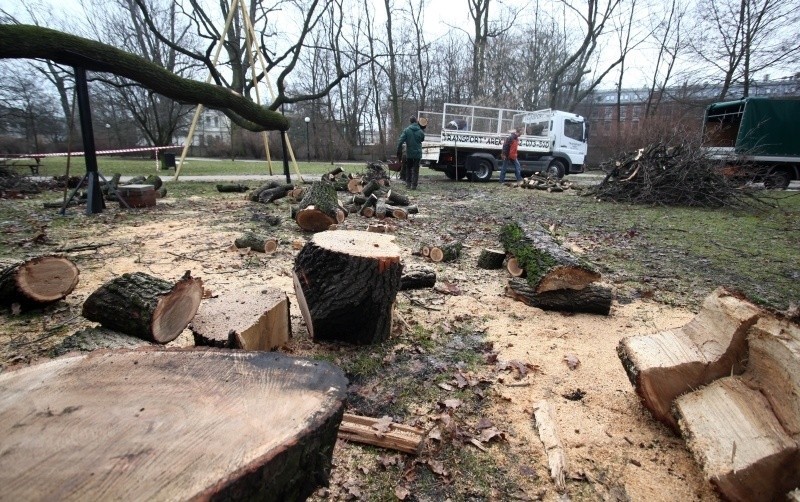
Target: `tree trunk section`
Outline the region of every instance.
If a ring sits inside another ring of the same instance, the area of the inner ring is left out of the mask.
[[[167,343],[173,340],[185,329],[196,313],[200,304],[203,292],[202,281],[198,278],[192,278],[188,272],[176,284],[139,272],[123,275],[103,285],[89,296],[83,304],[82,315],[88,319],[99,323],[106,327],[132,336],[159,343]]]
[[[459,240],[431,247],[429,251],[429,258],[434,262],[448,262],[457,260],[460,256],[463,245]]]
[[[0,260],[0,303],[7,304],[18,302],[25,305],[47,304],[63,299],[73,291],[79,280],[79,268],[69,259],[63,256],[54,255],[50,256],[42,256],[24,260]]]
[[[398,206],[410,206],[410,200],[408,196],[400,193],[395,190],[390,190],[387,194],[386,199],[391,203]]]
[[[760,309],[723,289],[719,288],[705,299],[699,312],[691,321],[678,330],[626,337],[618,345],[617,352],[632,384],[645,405],[656,419],[677,430],[677,423],[672,413],[673,400],[679,396],[723,376],[742,373],[747,355],[747,332],[758,320]]]
[[[335,189],[331,183],[323,180],[313,183],[299,205],[295,220],[300,227],[305,231],[316,232],[327,230],[332,224],[341,223],[344,219],[344,212],[339,208],[339,204]]]
[[[294,189],[294,186],[291,184],[285,184],[277,187],[272,188],[268,189],[262,191],[258,194],[257,201],[261,203],[269,203],[287,196],[288,192]]]
[[[251,250],[263,253],[272,253],[278,248],[278,243],[277,239],[264,237],[251,232],[248,232],[235,239],[234,246],[239,249],[246,248],[250,248]]]
[[[502,268],[507,254],[503,250],[489,249],[483,249],[480,254],[477,263],[478,268],[489,270],[497,270]]]
[[[517,278],[511,278],[508,283],[506,293],[513,298],[531,306],[546,310],[566,312],[608,315],[612,304],[612,293],[610,288],[599,284],[591,284],[581,290],[568,290],[549,291],[542,293],[537,293],[529,285],[525,279]]]
[[[270,351],[282,346],[291,338],[291,328],[288,296],[283,292],[277,289],[250,286],[232,291],[214,298],[204,300],[197,313],[189,326],[193,334],[196,345],[253,350]]]
[[[249,200],[253,202],[258,202],[260,194],[265,191],[273,189],[281,186],[282,184],[276,181],[270,181],[265,184],[254,190],[249,196]]]
[[[316,233],[297,255],[293,271],[295,292],[309,332],[314,341],[335,340],[361,345],[379,343],[388,339],[391,330],[393,304],[400,285],[402,270],[399,247],[393,242],[393,237],[369,232],[342,230],[342,231]]]
[[[248,191],[250,187],[240,184],[217,184],[216,187],[219,193],[242,193]]]
[[[431,288],[435,286],[436,280],[436,273],[432,268],[425,266],[413,266],[404,269],[401,277],[400,290],[405,290]]]
[[[20,500],[305,500],[318,486],[327,484],[338,428],[343,415],[347,382],[341,370],[326,362],[293,358],[278,353],[226,351],[214,349],[174,350],[159,348],[125,351],[105,351],[64,357],[0,374],[0,388],[4,389],[4,399],[0,400],[0,430],[4,431],[0,469],[4,499]]]
[[[570,289],[579,290],[600,279],[600,274],[589,264],[583,260],[577,258],[567,251],[556,242],[550,234],[538,225],[532,226],[526,226],[521,223],[509,223],[502,228],[500,237],[506,252],[514,256],[525,271],[529,285],[538,293],[563,289]]]

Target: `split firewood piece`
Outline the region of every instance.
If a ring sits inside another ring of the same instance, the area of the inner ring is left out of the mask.
[[[235,239],[234,244],[235,247],[240,249],[245,248],[249,248],[254,251],[271,254],[275,252],[278,246],[278,242],[277,239],[260,236],[252,232],[247,232]]]
[[[354,194],[360,194],[362,190],[362,180],[359,178],[352,178],[348,181],[347,188],[347,192]]]
[[[555,417],[555,413],[550,403],[546,400],[541,400],[534,407],[534,411],[535,425],[547,455],[550,475],[558,491],[562,492],[566,489],[565,482],[565,472],[567,469],[567,458],[566,453],[559,436]]]
[[[418,265],[405,267],[401,277],[400,290],[421,289],[434,287],[436,282],[436,273],[432,268],[425,266]]]
[[[216,189],[221,193],[242,193],[248,191],[249,187],[245,185],[239,184],[217,184]]]
[[[684,393],[697,388],[723,376],[742,373],[747,355],[747,332],[756,322],[761,312],[759,308],[722,288],[718,288],[705,299],[698,314],[681,329],[628,337],[621,340],[617,348],[618,355],[629,378],[637,393],[656,419],[677,430],[677,424],[671,410],[674,399]]]
[[[601,275],[587,262],[574,256],[556,242],[552,235],[539,225],[527,226],[521,223],[509,223],[502,227],[500,238],[506,252],[515,257],[525,271],[529,285],[534,288],[536,293],[565,289],[572,289],[579,290],[600,279]]]
[[[198,278],[193,278],[188,270],[180,280],[174,283],[139,272],[125,274],[106,283],[91,294],[83,304],[82,314],[85,318],[99,323],[107,328],[150,341],[161,343],[167,343],[175,339],[185,329],[196,313],[200,304],[203,292],[202,281]]]
[[[394,242],[394,236],[360,231],[342,230],[334,232],[323,232],[315,234],[296,257],[293,272],[295,290],[300,308],[310,335],[315,340],[338,340],[355,344],[367,344],[380,343],[388,338],[391,330],[393,304],[399,289],[402,271],[400,260],[400,249]]]
[[[282,198],[286,197],[288,193],[294,189],[294,185],[290,184],[285,184],[279,186],[261,191],[258,195],[256,201],[262,203],[269,203]]]
[[[410,206],[410,201],[408,196],[404,194],[400,193],[395,190],[389,190],[386,196],[387,200],[394,205],[401,206]]]
[[[314,232],[325,231],[331,224],[340,223],[345,220],[345,214],[339,206],[339,202],[334,188],[332,184],[323,180],[313,183],[299,205],[295,220],[300,227],[304,230]]]
[[[78,282],[80,272],[76,265],[68,258],[58,255],[48,255],[22,260],[0,260],[0,303],[5,304],[16,302],[26,305],[47,304],[63,299],[74,290]]]
[[[3,454],[0,458],[4,499],[23,500],[305,500],[321,484],[327,484],[337,434],[345,404],[347,380],[340,369],[324,361],[305,360],[276,353],[230,351],[215,349],[178,350],[155,347],[148,349],[98,352],[64,357],[0,374],[3,397],[0,407],[0,428],[3,432]]]
[[[609,315],[613,297],[611,288],[597,283],[591,284],[580,290],[573,290],[567,289],[537,293],[523,278],[510,278],[505,292],[511,297],[528,305],[545,310],[567,312],[596,314],[601,315]]]
[[[507,254],[502,250],[485,248],[481,252],[478,258],[477,263],[478,268],[489,270],[496,270],[502,268]]]
[[[357,442],[417,455],[422,452],[426,435],[424,431],[420,429],[392,422],[388,416],[382,419],[353,415],[345,413],[339,428],[338,438],[343,440]]]
[[[788,435],[771,409],[769,403],[762,393],[749,387],[739,377],[727,377],[718,380],[699,390],[682,395],[675,400],[675,411],[687,446],[703,469],[706,477],[726,500],[757,501],[780,500],[790,490],[796,487],[800,478],[800,458],[797,443]]]
[[[196,345],[203,345],[236,349],[269,351],[285,345],[291,337],[291,329],[288,296],[282,291],[270,288],[247,286],[204,301],[190,324]]]
[[[526,274],[525,269],[520,266],[519,262],[516,257],[510,256],[506,261],[506,269],[512,277],[525,277]]]
[[[434,262],[448,262],[457,260],[460,256],[463,245],[460,241],[452,241],[450,242],[431,247],[429,251],[429,258]]]

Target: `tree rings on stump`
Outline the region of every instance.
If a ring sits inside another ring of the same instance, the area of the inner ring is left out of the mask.
[[[293,271],[295,290],[309,333],[314,340],[336,340],[356,344],[380,343],[388,338],[391,329],[393,304],[401,283],[402,267],[400,260],[400,249],[393,241],[393,236],[360,231],[342,230],[343,231],[316,233],[297,255]]]
[[[105,327],[133,336],[158,343],[167,343],[175,339],[187,326],[198,310],[203,292],[202,281],[198,278],[192,278],[188,271],[176,284],[138,272],[123,275],[103,285],[88,297],[83,306],[82,315],[90,320],[98,322]]]
[[[66,257],[60,256],[42,256],[22,261],[6,261],[0,262],[0,302],[7,303],[16,301],[31,304],[44,304],[54,302],[64,298],[73,291],[79,281],[79,271],[76,265]]]

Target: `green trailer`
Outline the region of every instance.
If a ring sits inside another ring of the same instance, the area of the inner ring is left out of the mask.
[[[792,180],[800,180],[800,99],[777,99],[750,97],[739,100],[713,103],[706,108],[704,123],[704,145],[711,156],[725,163],[727,173],[755,181],[763,181],[768,188],[786,188]]]

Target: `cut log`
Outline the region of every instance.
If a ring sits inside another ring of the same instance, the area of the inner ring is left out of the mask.
[[[51,303],[63,299],[75,289],[79,279],[79,271],[76,265],[69,259],[63,256],[54,255],[50,256],[42,256],[24,260],[0,260],[0,303],[5,304],[16,302],[28,306]]]
[[[366,217],[371,217],[375,214],[375,210],[378,202],[378,197],[374,194],[372,194],[366,198],[366,199],[359,210],[359,214]]]
[[[354,194],[360,194],[362,190],[361,179],[359,178],[353,178],[348,181],[347,188],[347,192]]]
[[[297,255],[293,271],[294,284],[298,302],[310,335],[315,340],[336,340],[356,344],[368,344],[379,343],[389,338],[392,322],[393,303],[399,289],[402,270],[399,247],[393,242],[394,236],[359,231],[343,230],[342,231],[316,233]]]
[[[460,256],[463,245],[460,241],[453,241],[451,242],[431,247],[429,251],[429,258],[434,262],[448,262],[457,260]]]
[[[565,482],[565,472],[567,469],[567,459],[566,452],[559,437],[557,425],[553,408],[547,400],[541,400],[534,407],[534,411],[535,425],[547,455],[550,475],[558,491],[562,492],[566,489]]]
[[[800,483],[800,453],[796,442],[789,437],[773,413],[767,400],[762,393],[749,387],[739,377],[728,377],[720,379],[701,389],[678,397],[675,402],[675,410],[688,447],[701,465],[708,479],[726,499],[736,501],[767,501],[778,500]]]
[[[323,361],[299,359],[275,353],[222,351],[215,349],[173,350],[157,348],[153,350],[107,351],[65,357],[1,374],[0,436],[4,454],[0,456],[0,480],[6,500],[305,500],[319,485],[327,483],[337,433],[344,409],[347,381],[341,370]]]
[[[591,284],[580,290],[572,290],[568,289],[538,293],[522,278],[513,278],[509,280],[506,292],[509,296],[530,306],[536,307],[544,310],[605,315],[609,315],[612,302],[612,292],[609,287],[599,284]]]
[[[390,216],[387,206],[383,200],[378,200],[375,207],[375,212],[373,216],[378,219],[382,220],[389,216]]]
[[[289,309],[289,299],[285,293],[277,289],[249,286],[204,301],[189,326],[193,334],[196,345],[267,351],[283,346],[291,338],[291,329]]]
[[[386,215],[398,219],[407,219],[409,214],[406,208],[386,205]]]
[[[410,200],[408,196],[400,193],[395,190],[389,190],[386,196],[387,201],[395,205],[400,206],[410,206]]]
[[[313,232],[325,231],[331,224],[340,223],[344,220],[344,212],[340,209],[335,189],[331,183],[323,180],[313,183],[299,204],[295,220],[302,230]]]
[[[363,196],[368,197],[379,191],[383,189],[383,187],[376,179],[372,179],[362,188],[362,192]]]
[[[482,250],[478,258],[477,263],[478,268],[490,270],[502,269],[506,256],[505,252],[503,250],[489,249],[487,248]]]
[[[525,277],[526,273],[525,274],[525,269],[521,267],[518,260],[514,257],[509,257],[506,262],[506,269],[512,277]]]
[[[432,268],[425,266],[409,266],[404,269],[401,277],[400,290],[405,290],[431,288],[435,286],[436,280],[436,273]]]
[[[90,295],[83,304],[82,315],[88,319],[99,323],[107,328],[150,341],[161,343],[167,343],[175,339],[187,326],[197,312],[203,293],[202,281],[198,278],[192,278],[188,271],[180,280],[174,283],[139,272],[126,274],[106,283]]]
[[[249,187],[245,185],[239,184],[217,184],[216,189],[221,193],[242,193],[248,191]]]
[[[255,201],[262,203],[269,203],[278,200],[287,196],[290,191],[294,190],[294,186],[291,184],[285,184],[276,187],[260,191]]]
[[[584,289],[587,285],[599,280],[601,276],[590,264],[574,256],[558,244],[548,231],[538,225],[528,226],[518,223],[510,223],[503,226],[500,238],[506,252],[514,256],[525,271],[529,285],[538,293],[563,289]]]
[[[245,248],[250,248],[251,250],[263,253],[274,253],[278,246],[278,242],[276,239],[264,237],[251,232],[247,232],[235,239],[234,244],[235,247],[240,249]]]
[[[761,309],[721,288],[719,288],[705,299],[698,314],[688,323],[678,330],[629,337],[622,339],[617,348],[618,355],[637,393],[656,419],[677,430],[677,423],[671,411],[674,398],[723,376],[742,373],[747,355],[747,331],[757,322]]]
[[[336,176],[341,173],[343,173],[343,168],[340,166],[335,167],[335,168],[324,175],[322,176],[325,178],[329,181],[333,181]]]
[[[361,443],[399,451],[415,455],[421,453],[424,446],[425,432],[419,429],[401,424],[393,423],[390,418],[379,419],[349,414],[344,414],[338,433],[339,439]]]
[[[249,196],[249,200],[253,202],[258,202],[260,194],[265,191],[281,186],[282,184],[276,181],[272,180],[254,190]]]

